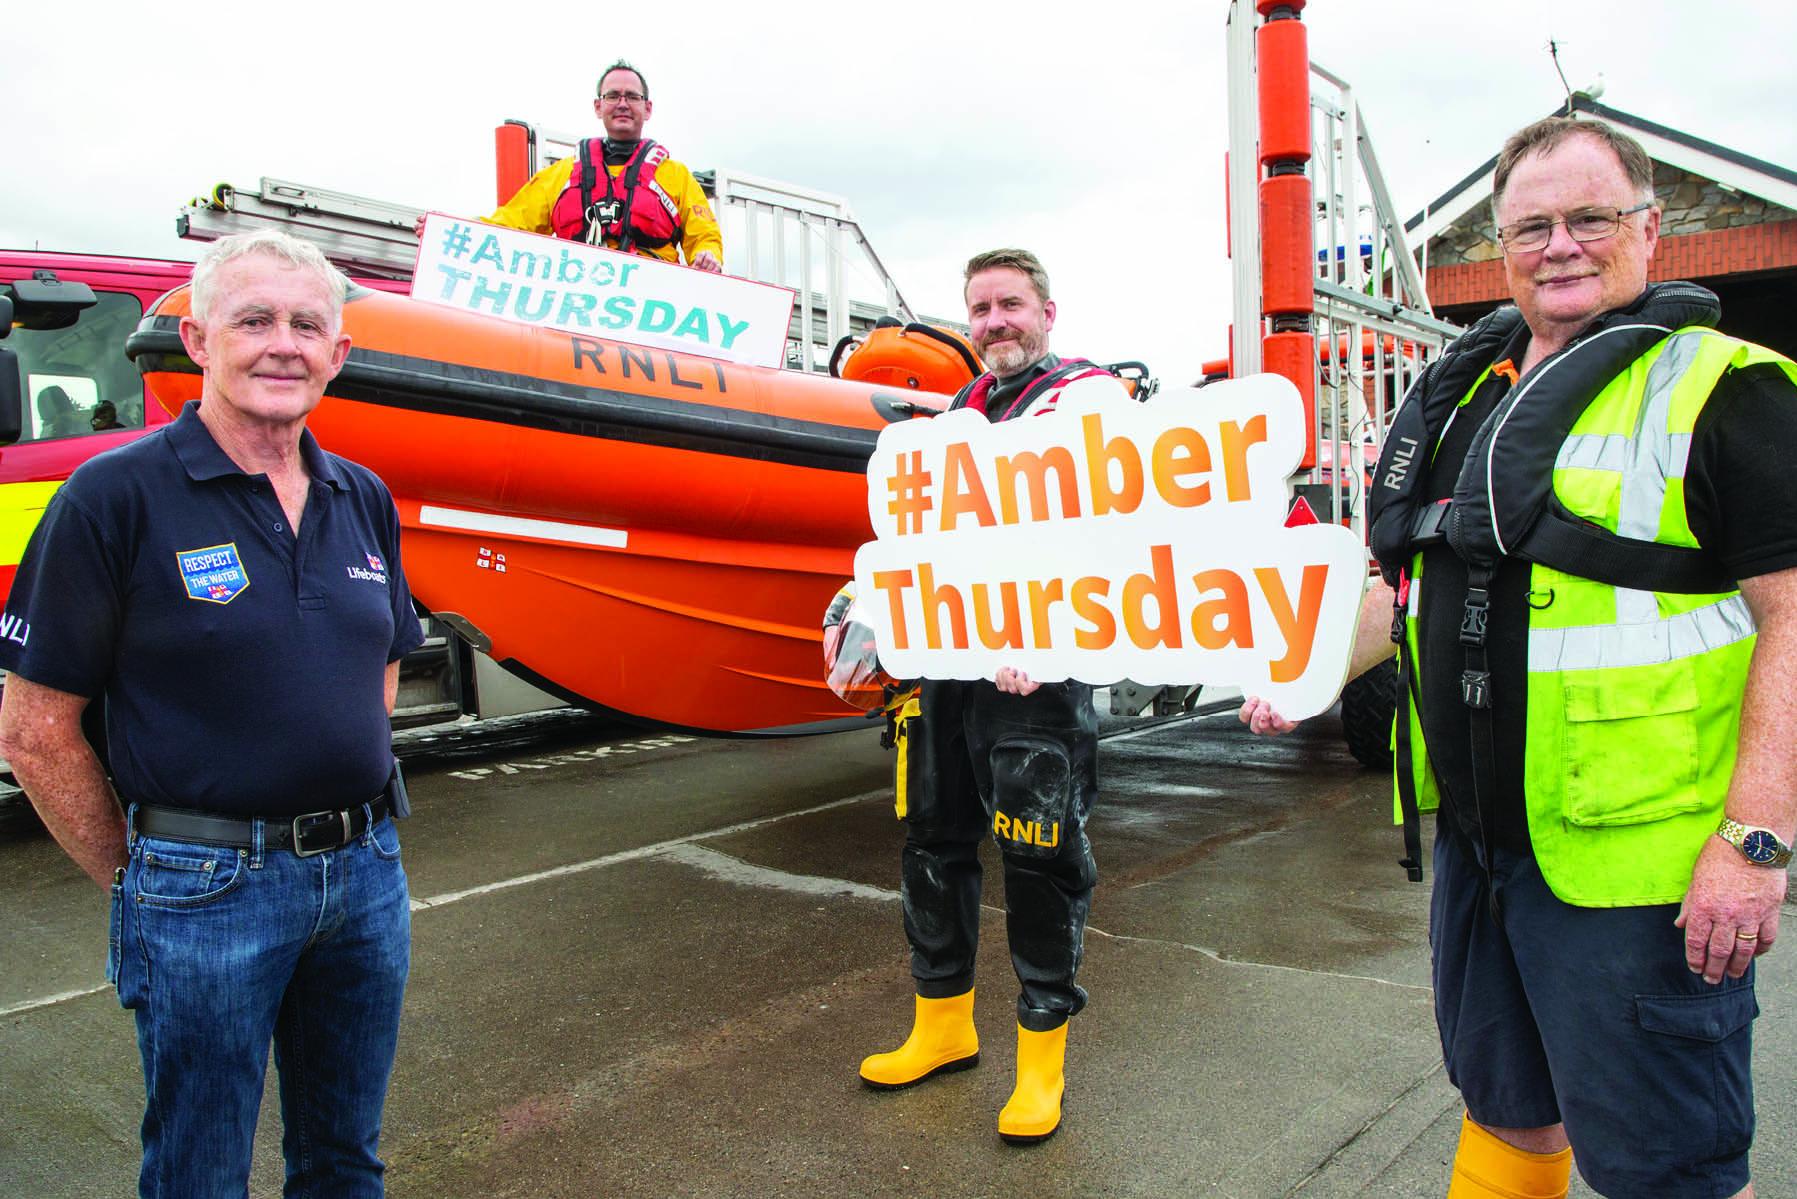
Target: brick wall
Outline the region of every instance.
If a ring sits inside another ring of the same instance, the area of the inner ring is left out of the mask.
[[[1797,219],[1780,222],[1661,237],[1650,271],[1650,280],[1695,279],[1775,269],[1797,267]],[[1426,284],[1431,303],[1438,308],[1508,299],[1501,259],[1430,267]]]

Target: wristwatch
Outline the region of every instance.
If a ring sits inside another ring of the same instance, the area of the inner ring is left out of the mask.
[[[1715,835],[1737,848],[1749,863],[1759,866],[1780,868],[1787,867],[1793,859],[1793,850],[1772,831],[1763,827],[1746,825],[1725,816]]]

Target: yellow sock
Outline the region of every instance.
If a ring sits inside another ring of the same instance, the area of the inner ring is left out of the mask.
[[[1465,1113],[1447,1199],[1563,1199],[1568,1194],[1571,1164],[1571,1148],[1550,1154],[1533,1153],[1509,1145],[1473,1121]]]

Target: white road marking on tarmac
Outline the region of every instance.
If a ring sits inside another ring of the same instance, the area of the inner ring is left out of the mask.
[[[1114,941],[1164,946],[1184,950],[1202,955],[1221,965],[1291,973],[1317,977],[1372,983],[1409,991],[1432,993],[1432,986],[1404,983],[1372,976],[1328,971],[1228,957],[1216,950],[1196,945],[1159,938],[1140,937],[1111,933],[1088,923],[1086,931]]]
[[[113,990],[112,984],[108,983],[82,989],[67,991],[48,996],[19,1002],[12,1005],[0,1008],[0,1018],[9,1017],[13,1015],[107,991]]]
[[[833,878],[797,874],[755,865],[710,849],[688,844],[676,846],[660,856],[692,866],[720,881],[741,885],[818,896],[845,896],[894,902],[902,898],[898,891]]]
[[[654,857],[668,857],[730,881],[761,886],[773,886],[815,895],[844,895],[885,900],[897,900],[897,893],[840,880],[802,876],[753,866],[710,851],[686,849],[703,841],[748,831],[793,818],[815,814],[888,796],[889,792],[882,788],[815,806],[743,822],[597,858],[425,898],[413,897],[409,906],[414,912],[441,907],[461,900],[547,880]],[[112,988],[111,983],[30,999],[0,1009],[1,1018],[89,996]]]
[[[677,734],[667,734],[662,736],[595,746],[528,758],[517,758],[487,766],[474,767],[446,772],[447,777],[465,781],[480,781],[496,774],[515,775],[524,770],[542,770],[561,765],[582,764],[615,756],[665,749],[695,741],[695,737]]]
[[[812,807],[757,819],[600,857],[426,898],[413,897],[410,908],[415,912],[439,907],[468,898],[651,857],[668,855],[675,849],[702,841],[748,831],[781,821],[828,811],[885,796],[885,789],[878,789]]]

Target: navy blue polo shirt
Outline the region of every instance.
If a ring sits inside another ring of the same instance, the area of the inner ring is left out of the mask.
[[[301,453],[312,480],[297,539],[265,474],[246,475],[217,445],[191,402],[172,425],[82,464],[52,499],[24,554],[0,627],[0,666],[38,684],[106,702],[106,738],[113,778],[124,800],[242,815],[280,817],[359,803],[380,794],[393,759],[383,685],[386,666],[417,647],[423,638],[400,565],[398,517],[386,486],[368,469],[322,450],[310,432],[302,433]]]

